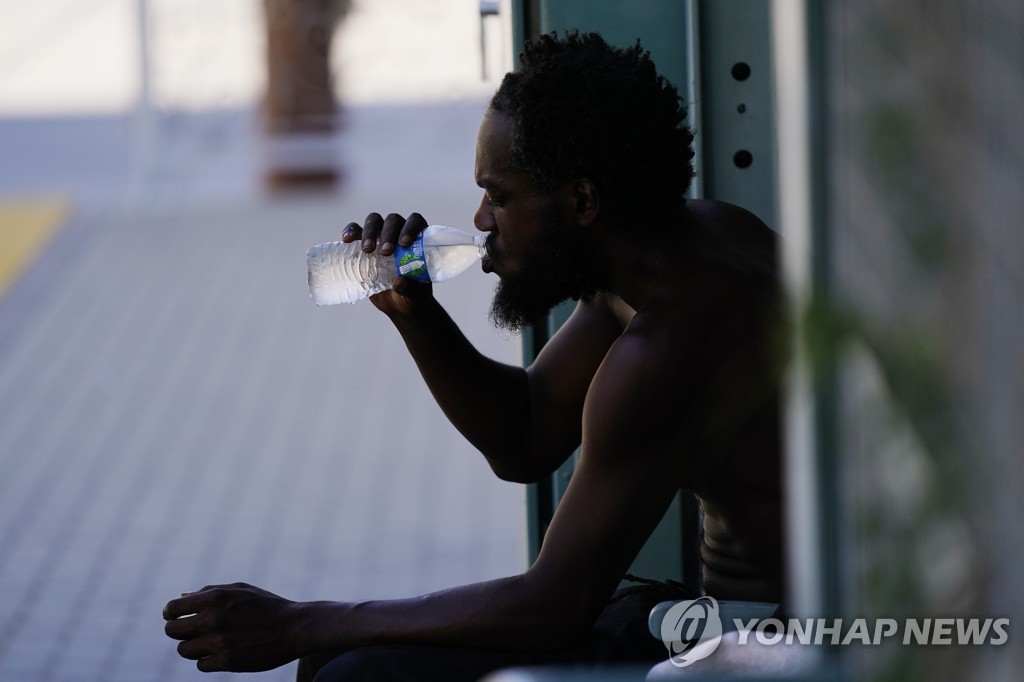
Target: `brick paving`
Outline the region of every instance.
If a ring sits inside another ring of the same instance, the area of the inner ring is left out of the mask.
[[[268,198],[258,190],[258,148],[247,113],[187,116],[163,131],[158,154],[139,170],[117,120],[11,123],[0,129],[0,143],[16,140],[22,154],[35,154],[26,171],[0,160],[0,187],[4,193],[31,193],[54,177],[38,154],[59,156],[62,136],[96,153],[93,166],[79,158],[61,180],[73,195],[71,221],[0,303],[0,682],[220,679],[198,674],[162,634],[161,605],[169,598],[209,583],[245,580],[295,599],[401,596],[519,571],[524,560],[522,488],[496,481],[478,456],[447,423],[421,383],[398,337],[369,303],[330,308],[313,307],[306,294],[304,256],[307,246],[336,238],[341,225],[372,210],[422,211],[432,221],[468,227],[478,196],[472,181],[473,143],[482,103],[351,109],[338,146],[347,178],[341,192]],[[478,272],[437,288],[438,295],[482,351],[509,362],[519,362],[518,341],[493,332],[484,318],[492,283]],[[254,680],[290,680],[291,668],[254,676]],[[89,125],[107,132],[102,144],[88,147]]]

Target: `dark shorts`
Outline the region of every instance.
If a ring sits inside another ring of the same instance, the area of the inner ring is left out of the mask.
[[[652,607],[663,601],[696,598],[696,594],[681,585],[658,583],[633,586],[617,591],[598,618],[587,639],[578,646],[563,651],[540,654],[463,648],[414,645],[379,645],[355,649],[343,654],[328,654],[309,656],[299,661],[298,682],[433,682],[473,682],[496,670],[519,666],[641,663],[653,665],[667,659],[667,652],[662,642],[651,635],[648,626],[648,616]]]

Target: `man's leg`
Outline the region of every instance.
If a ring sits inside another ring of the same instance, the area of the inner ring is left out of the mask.
[[[313,682],[316,675],[326,664],[330,663],[333,659],[338,657],[338,654],[314,654],[299,659],[296,678],[296,682]]]
[[[334,682],[475,682],[489,673],[503,668],[552,662],[552,657],[543,655],[415,645],[376,645],[352,650],[329,661],[309,658],[300,660],[300,681]],[[301,675],[316,672],[314,677],[304,679]]]
[[[668,658],[663,644],[648,632],[647,617],[652,607],[661,601],[694,597],[693,593],[681,587],[657,584],[632,587],[617,593],[599,617],[589,637],[577,647],[558,652],[533,654],[460,648],[411,645],[381,645],[357,649],[341,655],[315,655],[300,660],[298,682],[399,682],[407,680],[449,682],[464,680],[474,682],[489,673],[506,667],[578,663],[659,662]]]

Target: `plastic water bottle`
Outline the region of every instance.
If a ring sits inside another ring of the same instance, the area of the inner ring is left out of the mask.
[[[369,254],[362,252],[359,239],[348,244],[338,241],[314,246],[307,252],[308,283],[311,297],[316,305],[330,305],[354,302],[391,288],[392,280],[398,275],[422,282],[442,282],[457,276],[479,260],[484,254],[485,234],[472,235],[449,227],[433,225],[428,227],[407,247],[396,245],[393,256],[382,256],[377,252]]]

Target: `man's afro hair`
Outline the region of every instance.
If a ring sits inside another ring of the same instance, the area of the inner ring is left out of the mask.
[[[585,176],[597,184],[605,208],[618,218],[628,221],[653,219],[679,206],[693,177],[692,133],[684,124],[687,112],[674,86],[657,73],[649,52],[637,44],[624,49],[612,47],[598,34],[570,31],[561,38],[556,33],[548,34],[526,44],[520,56],[521,70],[507,74],[491,101],[491,108],[510,116],[513,124],[512,165],[527,172],[543,191],[552,191],[564,182]]]

